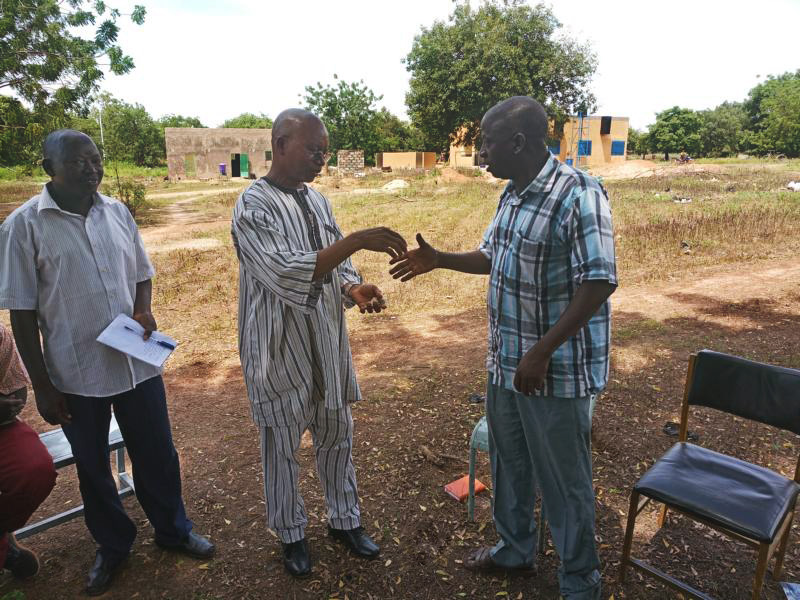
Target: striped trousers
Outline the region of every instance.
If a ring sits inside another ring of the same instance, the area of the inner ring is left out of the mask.
[[[304,504],[298,488],[299,466],[295,456],[306,428],[311,432],[315,451],[317,470],[325,496],[328,520],[331,527],[339,529],[353,529],[360,525],[359,505],[354,466],[352,460],[353,421],[349,404],[334,410],[326,409],[323,401],[315,394],[307,421],[284,427],[261,427],[261,444],[267,519],[268,526],[275,531],[283,543],[290,543],[303,539],[307,518]]]

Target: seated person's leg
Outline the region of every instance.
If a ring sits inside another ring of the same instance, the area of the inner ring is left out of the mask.
[[[24,526],[32,514],[47,497],[55,484],[56,473],[51,457],[37,435],[31,428],[21,421],[14,421],[8,424],[0,426],[0,565],[11,571],[14,576],[21,578],[33,576],[38,570],[38,560],[33,552],[18,545],[12,535],[13,531]]]

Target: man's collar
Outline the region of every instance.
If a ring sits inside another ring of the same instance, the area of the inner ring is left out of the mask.
[[[556,173],[560,164],[554,155],[548,153],[549,155],[547,160],[538,174],[521,193],[516,194],[518,199],[517,203],[521,202],[524,197],[529,194],[543,193],[547,193],[551,191],[554,185]],[[505,189],[504,194],[507,194],[515,190],[513,180],[510,180]]]
[[[39,197],[38,209],[37,212],[47,209],[52,209],[67,213],[55,201],[49,191],[48,185],[45,184]],[[93,207],[101,204],[111,204],[112,200],[97,192],[94,195]]]

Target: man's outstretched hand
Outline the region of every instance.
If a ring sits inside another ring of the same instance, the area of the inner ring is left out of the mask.
[[[350,287],[349,295],[358,306],[361,312],[378,313],[388,308],[378,287],[372,284],[361,284]]]
[[[395,265],[389,272],[396,279],[400,279],[404,282],[432,270],[437,267],[438,259],[438,254],[436,250],[425,241],[421,234],[417,233],[416,238],[419,248],[405,252],[403,255],[393,258],[389,263]]]

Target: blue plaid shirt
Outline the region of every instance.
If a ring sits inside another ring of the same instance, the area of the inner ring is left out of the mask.
[[[551,155],[540,172],[519,196],[511,182],[503,191],[495,217],[487,229],[479,249],[492,262],[488,293],[489,331],[487,367],[493,384],[513,390],[514,374],[521,359],[560,318],[583,280],[601,280],[617,284],[613,233],[610,208],[606,192],[593,177],[564,164]],[[560,397],[583,397],[601,391],[607,383],[609,367],[610,332],[610,305],[607,300],[585,326],[556,350],[551,358],[544,387],[536,395]]]

